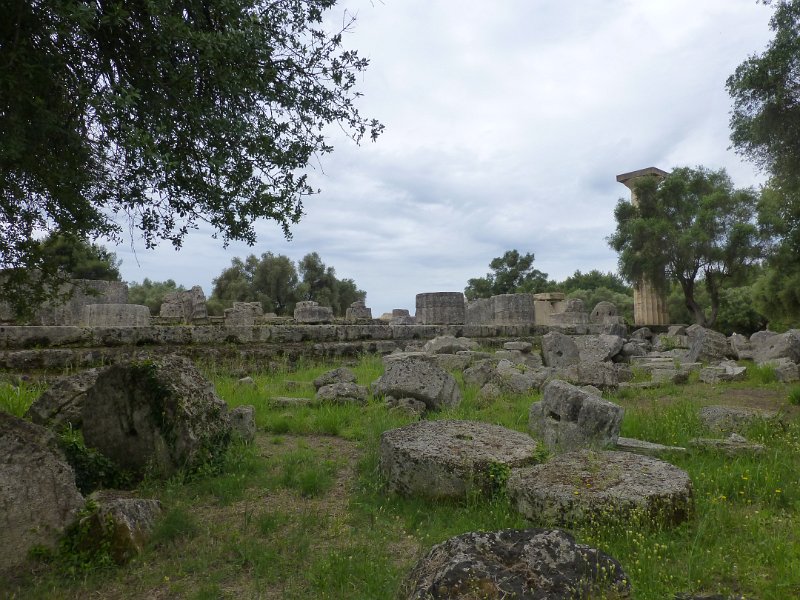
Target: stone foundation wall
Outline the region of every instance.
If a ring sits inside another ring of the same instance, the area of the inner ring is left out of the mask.
[[[550,328],[532,325],[425,325],[351,324],[307,325],[276,324],[239,327],[197,326],[103,327],[51,326],[0,326],[0,370],[15,372],[38,371],[61,371],[72,368],[82,368],[110,362],[139,352],[162,353],[174,352],[198,359],[260,361],[280,357],[307,356],[316,358],[354,356],[364,353],[386,354],[396,350],[420,346],[426,341],[441,335],[463,336],[475,339],[485,346],[498,346],[509,340],[533,340],[547,333]],[[603,329],[600,324],[558,328],[568,334],[598,333]]]

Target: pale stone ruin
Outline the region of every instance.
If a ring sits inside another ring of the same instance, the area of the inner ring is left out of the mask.
[[[487,298],[477,299],[467,303],[465,315],[465,322],[471,324],[500,325],[522,325],[535,323],[534,301],[532,294],[504,294]]]
[[[165,295],[161,306],[159,315],[162,319],[177,323],[186,324],[205,324],[208,320],[208,315],[205,296],[201,286],[193,286],[190,290],[172,292]]]
[[[55,326],[81,325],[92,326],[118,326],[103,324],[108,321],[113,322],[120,318],[124,318],[125,309],[117,309],[104,313],[97,306],[101,305],[134,306],[127,304],[128,298],[128,285],[122,282],[95,280],[73,280],[72,284],[67,284],[60,290],[64,292],[71,291],[72,295],[65,303],[58,305],[46,304],[37,311],[35,318],[35,323],[40,325]],[[130,315],[140,327],[142,320],[140,309],[132,309]],[[88,306],[96,307],[87,313]]]
[[[262,322],[264,317],[263,308],[260,302],[234,302],[231,308],[225,309],[224,314],[224,323],[226,328],[243,327],[252,327]]]
[[[416,294],[416,323],[423,325],[434,325],[465,324],[465,298],[463,293],[459,292],[434,292]]]
[[[333,310],[329,307],[321,306],[316,302],[312,301],[301,301],[296,304],[294,311],[294,320],[299,323],[316,324],[329,323],[334,320]]]
[[[535,463],[534,453],[537,447],[536,442],[528,435],[496,425],[478,422],[451,420],[423,421],[382,433],[380,445],[380,468],[388,483],[389,490],[404,496],[419,496],[429,498],[464,498],[470,490],[490,491],[498,482],[492,480],[490,465],[502,465],[508,468],[525,466]]]
[[[665,297],[650,281],[643,279],[634,286],[634,321],[636,326],[663,326],[669,324],[669,316]],[[635,171],[617,175],[616,180],[631,190],[631,201],[634,206],[638,204],[635,186],[638,181],[646,177],[654,177],[658,179],[665,177],[668,173],[655,167],[649,167]]]
[[[345,320],[349,321],[372,320],[372,312],[370,308],[366,307],[364,300],[359,300],[352,303],[346,310]]]
[[[149,327],[151,323],[150,309],[146,306],[129,304],[89,304],[84,307],[82,325],[93,327]]]

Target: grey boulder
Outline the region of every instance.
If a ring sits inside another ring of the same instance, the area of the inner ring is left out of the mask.
[[[75,518],[84,505],[84,501],[75,484],[75,475],[58,446],[55,436],[45,428],[0,411],[0,508],[0,538],[0,571],[17,566],[25,560],[29,550],[35,546],[55,547],[60,534]]]
[[[444,408],[457,406],[462,401],[462,396],[456,381],[453,376],[423,357],[410,356],[403,359],[386,361],[386,368],[384,374],[371,386],[374,394],[386,396],[392,396],[398,398],[408,397],[424,402],[429,410],[438,410]]]
[[[451,538],[433,547],[417,563],[407,577],[400,597],[407,600],[462,599],[503,600],[512,598],[520,600],[572,600],[576,598],[630,598],[629,579],[618,561],[599,550],[588,545],[578,544],[569,533],[556,529],[537,529],[515,530],[510,529],[490,532],[469,532]]]
[[[558,452],[565,452],[582,448],[596,448],[615,447],[619,434],[619,429],[625,410],[620,406],[563,381],[552,380],[544,388],[543,399],[531,406],[529,414],[529,429],[534,436],[542,440],[549,449]]]
[[[157,475],[169,475],[182,468],[193,469],[225,451],[230,439],[231,429],[227,404],[217,396],[211,383],[206,380],[191,361],[182,357],[170,355],[151,360],[126,361],[115,364],[99,375],[94,385],[87,392],[82,413],[84,438],[87,446],[95,448],[122,468],[138,474],[150,467]]]

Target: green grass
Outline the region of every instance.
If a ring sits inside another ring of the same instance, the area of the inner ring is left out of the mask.
[[[0,410],[9,413],[18,417],[23,417],[25,413],[35,399],[39,397],[46,386],[39,384],[22,381],[17,385],[13,385],[7,382],[0,381]]]
[[[419,556],[434,544],[468,531],[548,525],[521,519],[502,492],[489,496],[473,494],[459,501],[433,501],[387,495],[379,469],[379,443],[381,432],[410,423],[416,418],[389,412],[380,398],[370,398],[366,406],[319,405],[287,409],[272,407],[268,398],[279,395],[313,398],[313,378],[338,365],[298,363],[294,371],[285,366],[252,374],[255,387],[237,385],[236,378],[222,371],[212,372],[218,392],[230,405],[253,404],[260,432],[257,444],[233,444],[218,469],[194,475],[178,474],[167,482],[145,481],[139,491],[161,499],[166,511],[145,553],[125,568],[114,567],[76,579],[63,578],[44,566],[14,581],[18,598],[129,597],[237,598],[251,597],[376,599],[396,597],[403,578]],[[679,592],[739,594],[764,600],[800,597],[800,432],[800,421],[789,412],[782,422],[759,422],[744,433],[767,448],[762,455],[730,458],[715,452],[671,453],[667,460],[688,472],[693,482],[695,509],[692,519],[672,529],[634,517],[625,521],[596,519],[573,529],[578,541],[598,546],[619,560],[632,582],[635,599],[673,598]],[[750,391],[771,394],[788,408],[799,387],[783,384],[765,375],[751,374],[746,382],[713,386],[695,383],[629,390],[605,396],[626,408],[621,435],[684,447],[692,437],[715,435],[703,428],[697,413],[704,404],[724,404],[733,392],[745,397]],[[457,375],[464,399],[460,405],[425,418],[479,420],[526,432],[529,407],[540,395],[506,395],[487,403]],[[365,357],[353,367],[362,386],[373,382],[383,370],[379,357]],[[17,411],[24,412],[35,393],[18,402]]]

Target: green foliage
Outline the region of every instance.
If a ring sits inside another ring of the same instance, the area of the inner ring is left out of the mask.
[[[209,303],[209,311],[215,314],[221,314],[223,308],[229,307],[235,302],[260,302],[265,312],[274,312],[279,315],[292,315],[296,301],[313,300],[324,306],[331,306],[335,315],[344,316],[347,308],[355,301],[365,299],[366,293],[358,289],[352,279],[338,280],[333,267],[326,267],[316,252],[308,254],[298,262],[297,269],[288,257],[267,252],[261,255],[260,259],[251,254],[244,260],[234,258],[230,267],[212,281],[214,286]]]
[[[776,372],[774,367],[769,365],[765,365],[749,364],[746,373],[748,381],[758,384],[767,384],[776,382],[777,380]]]
[[[40,395],[43,390],[40,385],[21,381],[16,385],[0,381],[0,410],[4,411],[15,416],[22,418],[35,399]]]
[[[788,398],[789,403],[796,406],[800,404],[800,386],[795,386],[789,391]]]
[[[87,500],[85,506],[76,516],[76,520],[64,530],[55,551],[39,547],[33,549],[32,553],[33,557],[49,562],[61,576],[70,579],[84,578],[91,573],[107,570],[115,564],[111,553],[112,543],[112,529],[99,526],[97,514],[98,506],[91,500]]]
[[[624,282],[620,276],[612,273],[604,273],[595,269],[586,273],[576,270],[574,274],[568,277],[557,285],[557,289],[566,293],[570,293],[579,290],[592,290],[605,289],[611,292],[628,296],[632,296],[632,288]]]
[[[169,279],[163,282],[153,281],[146,277],[141,284],[134,282],[128,284],[128,302],[132,304],[145,305],[150,309],[151,314],[158,315],[165,296],[169,293],[185,290],[184,286],[176,284],[175,280]]]
[[[119,261],[114,253],[99,245],[90,242],[86,239],[74,234],[53,232],[41,242],[42,253],[45,260],[55,265],[71,278],[116,281],[120,281]]]
[[[342,49],[343,35],[353,22],[346,18],[339,32],[323,23],[323,13],[334,5],[333,0],[214,1],[177,6],[169,0],[88,3],[47,0],[9,4],[0,25],[0,49],[3,67],[0,76],[0,268],[13,270],[13,282],[0,288],[0,297],[11,298],[31,288],[33,268],[46,280],[57,272],[34,246],[35,231],[56,231],[96,239],[102,235],[118,241],[129,228],[140,230],[147,248],[168,239],[176,248],[198,223],[208,223],[223,241],[239,240],[256,243],[255,220],[265,218],[276,221],[288,237],[290,227],[302,217],[302,198],[313,192],[304,172],[311,158],[331,151],[327,125],[337,124],[357,142],[367,135],[374,140],[383,128],[379,122],[361,117],[355,104],[357,77],[369,63],[352,50]]]
[[[700,167],[693,169],[684,167],[676,169],[659,181],[654,177],[643,178],[636,185],[637,204],[620,200],[615,210],[616,231],[608,240],[611,247],[619,253],[620,271],[628,281],[647,280],[665,290],[670,280],[680,284],[687,307],[698,324],[710,327],[716,322],[720,305],[720,295],[724,281],[737,282],[746,277],[749,265],[761,255],[760,238],[754,221],[757,197],[751,189],[735,189],[725,170],[713,171]],[[710,314],[697,302],[696,285],[700,280],[708,292]]]
[[[553,284],[547,278],[547,274],[533,268],[534,256],[531,252],[521,256],[517,250],[513,249],[508,251],[501,257],[494,258],[489,265],[492,271],[482,278],[476,278],[470,279],[464,293],[468,299],[485,298],[495,295],[517,293],[536,293],[544,291]]]
[[[731,287],[725,285],[719,291],[719,310],[714,328],[727,335],[734,333],[749,335],[766,327],[767,319],[765,315],[761,313],[755,298],[755,285],[746,285]],[[671,323],[689,323],[693,321],[693,316],[686,306],[685,296],[679,284],[673,282],[667,297],[667,305]],[[695,298],[698,304],[706,306],[710,303],[708,291],[703,284],[696,288]]]
[[[109,459],[95,449],[86,447],[81,430],[75,430],[70,427],[64,429],[59,436],[59,446],[63,451],[68,462],[72,467],[75,473],[75,480],[77,488],[85,496],[98,489],[105,488],[117,489],[129,487],[133,480],[131,474],[121,470]]]
[[[199,532],[199,528],[195,519],[185,508],[179,506],[169,509],[159,520],[154,529],[149,543],[154,546],[170,544],[186,539],[191,539],[197,536]]]
[[[800,53],[800,2],[796,0],[777,0],[770,24],[774,37],[762,53],[753,55],[740,64],[725,84],[733,101],[730,123],[733,144],[737,151],[770,175],[770,179],[763,191],[759,209],[759,222],[774,244],[768,259],[769,268],[755,290],[759,310],[769,317],[771,326],[784,328],[800,322],[800,195],[800,106],[797,101],[798,57]]]

